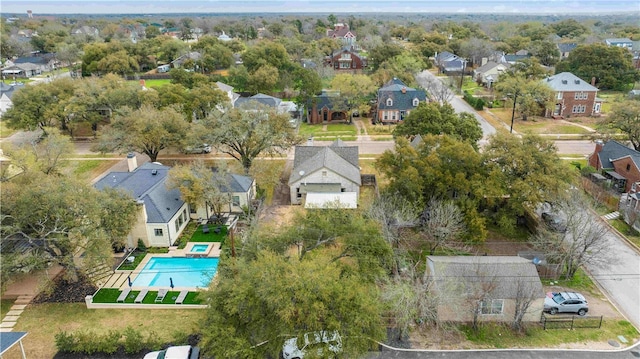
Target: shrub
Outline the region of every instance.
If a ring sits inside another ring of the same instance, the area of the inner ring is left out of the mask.
[[[68,353],[74,352],[77,343],[76,339],[73,334],[64,331],[56,334],[55,337],[55,344],[58,350],[58,351]]]
[[[124,351],[129,354],[134,354],[140,352],[144,349],[145,345],[142,334],[137,330],[131,327],[127,327],[124,331],[123,335],[124,337]]]
[[[588,176],[592,173],[596,173],[598,171],[592,166],[586,166],[582,168],[580,168],[580,172],[582,176]]]
[[[139,251],[144,252],[148,251],[147,250],[147,246],[144,243],[142,239],[138,239],[137,246]]]

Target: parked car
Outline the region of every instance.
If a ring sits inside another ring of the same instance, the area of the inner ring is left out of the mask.
[[[585,316],[588,311],[588,302],[582,294],[574,292],[548,292],[544,300],[544,310],[550,314],[565,313],[576,313],[581,316]]]
[[[189,146],[184,149],[184,153],[189,154],[200,154],[209,153],[212,151],[212,147],[208,144],[205,144],[207,143],[195,146]]]
[[[314,351],[314,357],[320,357],[324,358],[339,355],[342,351],[342,343],[340,335],[337,331],[318,331],[304,334],[303,338],[291,338],[285,341],[282,351],[282,357],[285,359],[303,359],[306,354],[311,351]]]
[[[173,346],[168,348],[164,350],[151,352],[145,355],[143,359],[198,359],[200,351],[199,347],[195,347],[187,345],[185,346]]]
[[[552,212],[544,212],[541,216],[545,223],[552,231],[561,232],[567,232],[567,225],[565,220],[560,214]]]

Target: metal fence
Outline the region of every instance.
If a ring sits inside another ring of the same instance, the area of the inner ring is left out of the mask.
[[[554,316],[552,317],[542,314],[541,319],[541,323],[543,326],[544,330],[551,329],[575,329],[592,328],[597,329],[601,328],[603,316],[578,316],[574,315],[568,316]]]

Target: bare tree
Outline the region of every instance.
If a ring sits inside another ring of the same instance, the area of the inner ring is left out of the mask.
[[[533,246],[544,252],[549,263],[560,264],[564,271],[564,278],[572,279],[579,267],[586,264],[598,266],[605,266],[609,259],[607,252],[608,244],[606,239],[607,229],[599,219],[595,219],[589,210],[591,203],[587,198],[575,190],[571,197],[558,205],[559,211],[566,219],[566,232],[551,232],[545,228],[540,228],[537,233],[532,237]]]
[[[520,331],[522,328],[522,322],[525,316],[529,311],[531,305],[536,299],[540,298],[540,287],[530,278],[525,278],[521,277],[516,279],[516,283],[514,303],[514,317],[511,325],[514,330]]]
[[[429,245],[429,252],[432,256],[438,248],[445,245],[448,242],[455,239],[461,234],[464,229],[464,219],[461,211],[452,201],[431,200],[422,214],[421,219],[421,232],[426,238]]]
[[[427,78],[426,89],[432,99],[436,101],[441,104],[448,103],[454,96],[454,94],[449,87],[452,84],[445,84],[440,80],[436,78]],[[449,81],[449,78],[446,79]]]

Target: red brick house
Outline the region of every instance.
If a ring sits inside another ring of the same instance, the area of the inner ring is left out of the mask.
[[[564,72],[546,78],[542,81],[555,91],[555,106],[553,110],[546,112],[545,117],[562,118],[567,118],[573,116],[599,116],[600,113],[602,100],[597,98],[598,89],[594,86],[572,74],[568,72]]]
[[[308,111],[307,116],[307,120],[309,124],[315,124],[335,122],[345,122],[348,118],[348,112],[346,109],[346,102],[339,95],[339,93],[331,93],[324,91],[321,95],[315,96],[307,107]]]
[[[640,152],[628,147],[614,140],[610,140],[605,144],[601,141],[596,141],[596,145],[594,153],[590,155],[588,161],[589,165],[595,168],[606,178],[612,181],[612,186],[621,192],[630,192],[635,183],[640,183]]]
[[[357,72],[361,70],[367,66],[367,59],[361,56],[349,46],[345,47],[338,51],[333,53],[329,58],[329,66],[333,67],[337,71]]]

